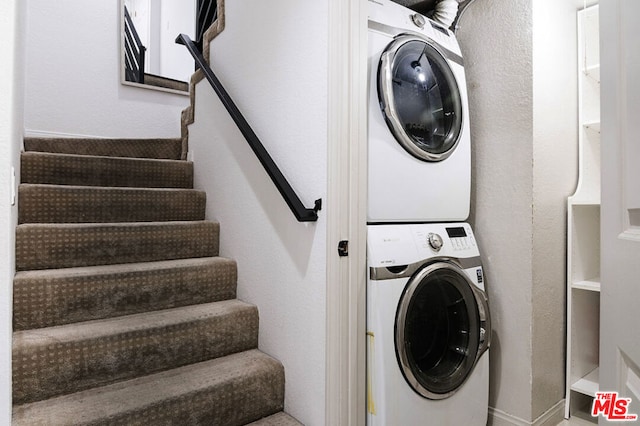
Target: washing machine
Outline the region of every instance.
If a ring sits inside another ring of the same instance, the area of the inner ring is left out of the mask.
[[[491,337],[491,322],[480,255],[471,227],[465,223],[441,224],[388,224],[368,226],[367,335],[367,422],[368,426],[411,425],[486,425],[488,409],[489,367],[489,349]]]
[[[468,103],[463,59],[455,35],[443,26],[396,3],[386,0],[370,0],[368,28],[369,63],[368,160],[368,223],[464,221],[469,216],[471,169]]]

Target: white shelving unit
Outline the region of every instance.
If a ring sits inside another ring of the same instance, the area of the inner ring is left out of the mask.
[[[600,278],[600,82],[598,5],[578,11],[578,63],[579,139],[579,176],[576,191],[568,200],[567,271],[567,373],[565,418],[578,414],[584,418],[584,413],[589,411],[593,398],[598,390],[599,368]]]

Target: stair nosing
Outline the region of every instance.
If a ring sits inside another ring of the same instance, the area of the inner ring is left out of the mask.
[[[193,164],[193,161],[189,160],[166,159],[162,158],[132,157],[123,157],[99,155],[77,154],[61,153],[41,151],[22,151],[21,154],[35,155],[40,156],[58,156],[67,158],[71,157],[85,159],[110,159],[116,161],[148,162],[174,163],[177,164]]]
[[[120,137],[110,136],[106,137],[94,136],[83,136],[81,135],[77,136],[73,135],[71,136],[24,136],[24,140],[39,140],[62,141],[70,140],[77,141],[85,141],[89,140],[94,141],[176,141],[180,141],[181,137],[142,137],[138,138],[126,137]]]
[[[13,278],[18,280],[27,279],[49,278],[52,279],[68,277],[89,276],[107,276],[122,273],[143,272],[170,268],[182,265],[185,267],[192,266],[200,266],[212,262],[230,264],[236,264],[236,260],[220,256],[211,256],[207,257],[189,258],[141,262],[88,266],[34,270],[27,270],[17,271]]]
[[[136,191],[143,192],[165,192],[176,193],[183,192],[181,193],[190,192],[196,194],[205,194],[207,192],[199,189],[191,188],[159,187],[136,187],[102,186],[80,185],[50,184],[52,183],[20,183],[18,187],[32,188],[39,187],[54,188],[58,188],[61,190],[71,190],[104,191],[104,192],[111,191],[115,192],[118,191],[128,191],[132,192]]]
[[[87,223],[62,223],[58,222],[54,223],[24,223],[20,224],[15,228],[45,228],[49,227],[72,228],[97,228],[102,227],[106,228],[119,227],[128,227],[132,228],[139,227],[168,226],[193,225],[198,224],[209,223],[219,225],[219,221],[205,219],[204,220],[184,221],[161,221],[139,222],[109,222]]]

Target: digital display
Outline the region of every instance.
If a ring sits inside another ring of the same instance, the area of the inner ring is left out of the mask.
[[[456,227],[454,228],[446,228],[447,233],[450,238],[457,238],[466,237],[467,235],[465,229],[462,227]]]

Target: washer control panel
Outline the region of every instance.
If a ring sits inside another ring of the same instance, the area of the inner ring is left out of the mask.
[[[478,250],[474,236],[468,224],[456,223],[458,224],[436,224],[412,225],[413,237],[419,251],[426,255],[450,255],[456,257],[462,257],[473,256]]]
[[[468,236],[458,236],[454,237],[448,236],[451,246],[453,250],[466,250],[475,247],[475,241],[473,240],[473,236]],[[427,236],[426,240],[428,244],[435,252],[439,252],[442,248],[444,244],[444,240],[439,234],[430,232]]]
[[[376,267],[382,266],[387,267],[395,265],[407,265],[435,257],[470,258],[479,256],[479,251],[471,227],[466,223],[439,223],[441,224],[368,225],[368,260],[369,266]]]

